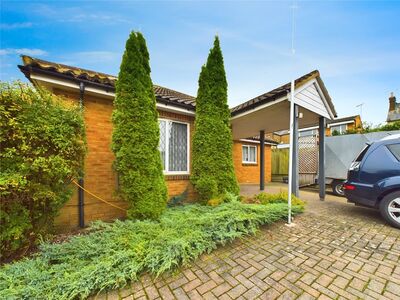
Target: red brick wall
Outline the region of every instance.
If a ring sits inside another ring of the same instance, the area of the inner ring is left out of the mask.
[[[112,166],[114,158],[111,148],[112,124],[111,118],[113,106],[111,100],[85,95],[84,104],[84,113],[87,137],[88,151],[85,163],[85,188],[104,199],[118,206],[125,208],[128,207],[126,203],[117,199],[115,192],[117,185],[117,178]],[[86,193],[85,194],[85,223],[100,219],[103,220],[111,220],[125,216],[125,212],[111,206]],[[242,164],[242,150],[240,142],[234,142],[233,155],[236,175],[239,183],[259,183],[259,145],[257,145],[257,165],[251,165]],[[55,225],[61,230],[67,230],[78,226],[78,205],[77,188],[74,187],[74,195],[61,210],[59,215],[56,219]],[[190,184],[189,175],[166,175],[165,177],[168,189],[169,197],[179,195],[187,189],[189,190],[188,200],[194,200],[196,195],[192,185]],[[190,123],[190,143],[192,140],[194,129],[194,117],[163,111],[159,111],[160,118],[175,120]],[[271,149],[268,144],[265,149],[266,160],[265,165],[266,182],[271,180]],[[71,93],[56,89],[52,91],[59,95],[63,95],[73,102],[77,102],[79,97],[78,93]],[[190,154],[190,169],[191,167],[191,152]]]
[[[113,170],[113,166],[114,156],[111,150],[112,122],[111,119],[113,106],[111,100],[85,95],[84,104],[84,113],[86,129],[88,150],[85,162],[85,173],[84,182],[85,188],[94,194],[118,206],[125,208],[127,207],[126,202],[120,201],[116,197],[115,192],[117,185],[116,173]],[[125,217],[125,212],[106,204],[85,192],[85,202],[84,211],[86,224],[95,220],[110,220]],[[78,205],[77,188],[73,187],[75,191],[72,197],[61,210],[59,215],[55,221],[56,227],[61,230],[66,230],[78,226]],[[180,194],[187,188],[189,189],[189,197],[194,197],[195,194],[189,180],[189,175],[183,175],[175,176],[167,175],[166,180],[168,189],[169,197]],[[159,111],[161,117],[190,123],[191,137],[193,133],[194,121],[194,117]],[[53,89],[54,94],[62,95],[73,101],[78,101],[79,95],[55,89]]]
[[[234,141],[233,151],[233,155],[235,171],[238,182],[242,184],[247,183],[259,183],[260,171],[260,145],[255,143],[242,142],[238,141]],[[242,145],[250,145],[257,146],[257,164],[247,164],[242,162]],[[267,183],[271,181],[271,145],[265,145],[265,179]]]

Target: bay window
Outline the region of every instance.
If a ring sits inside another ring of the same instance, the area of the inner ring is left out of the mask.
[[[189,171],[189,124],[185,123],[162,119],[159,120],[160,132],[160,140],[159,147],[164,173],[169,174],[187,174]]]

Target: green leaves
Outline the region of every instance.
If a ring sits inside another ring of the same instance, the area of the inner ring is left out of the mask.
[[[0,139],[1,147],[0,158],[1,162],[0,185],[1,204],[0,208],[1,244],[1,256],[2,260],[17,256],[28,248],[34,246],[38,236],[48,234],[52,227],[53,220],[59,209],[70,197],[71,191],[68,187],[70,180],[77,177],[82,171],[84,158],[86,150],[84,125],[82,114],[77,106],[65,106],[63,100],[44,90],[38,91],[27,85],[15,81],[15,83],[0,83],[0,121],[1,126]]]
[[[120,184],[120,196],[130,204],[128,216],[132,218],[147,219],[157,219],[164,210],[167,202],[167,190],[164,179],[159,150],[159,133],[158,114],[156,108],[156,101],[150,76],[149,54],[147,50],[146,43],[141,33],[132,32],[126,43],[126,49],[124,53],[116,86],[116,98],[114,102],[112,148],[116,158],[115,167],[119,174]]]
[[[206,64],[202,68],[199,79],[199,86],[196,101],[196,111],[195,128],[192,152],[193,156],[191,180],[197,191],[201,200],[206,201],[226,192],[230,192],[238,195],[239,189],[234,170],[232,154],[233,143],[229,120],[230,118],[230,113],[227,102],[227,84],[222,55],[218,37],[215,37],[214,46],[210,51]]]
[[[0,272],[0,298],[5,299],[13,298],[20,299],[67,299],[84,298],[98,291],[124,286],[131,280],[136,280],[144,271],[159,275],[164,272],[189,263],[205,252],[210,252],[218,246],[248,234],[253,234],[261,224],[268,224],[287,217],[287,205],[283,203],[264,205],[244,204],[234,201],[214,208],[209,206],[189,205],[167,209],[158,221],[116,221],[112,223],[95,222],[92,227],[92,232],[87,235],[74,237],[68,242],[61,244],[41,244],[41,252],[32,259],[27,259],[3,267]],[[293,210],[295,215],[302,209],[294,205]]]

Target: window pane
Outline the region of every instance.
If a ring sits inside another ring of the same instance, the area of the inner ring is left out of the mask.
[[[159,121],[160,133],[160,138],[159,149],[161,157],[162,162],[163,170],[165,170],[166,154],[166,121],[161,120]]]
[[[256,162],[256,147],[250,147],[250,151],[249,160],[251,162]]]
[[[242,146],[242,160],[243,162],[247,162],[248,160],[248,147],[246,146]]]
[[[400,144],[392,144],[387,146],[392,154],[400,161]]]
[[[169,140],[169,159],[168,157],[169,165],[169,171],[188,171],[187,158],[188,151],[187,136],[187,124],[184,124],[172,122],[171,121],[169,131],[170,129]]]
[[[355,162],[361,162],[363,158],[368,150],[370,146],[371,145],[367,145],[361,152],[355,160]]]

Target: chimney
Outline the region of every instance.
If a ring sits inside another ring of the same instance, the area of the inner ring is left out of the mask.
[[[389,112],[394,111],[396,106],[396,97],[395,97],[393,92],[390,93],[389,102]]]

